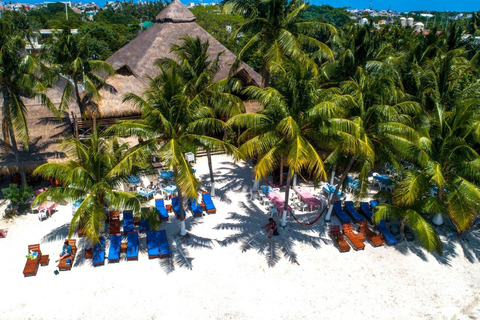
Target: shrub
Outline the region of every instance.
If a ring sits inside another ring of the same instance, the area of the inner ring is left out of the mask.
[[[19,186],[15,184],[10,184],[8,188],[1,189],[5,198],[11,201],[8,209],[6,211],[6,215],[10,216],[12,215],[16,215],[25,213],[29,208],[29,201],[33,195],[33,191],[32,187],[28,186]]]

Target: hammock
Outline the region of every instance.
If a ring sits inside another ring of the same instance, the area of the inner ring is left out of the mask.
[[[298,220],[293,213],[293,212],[294,211],[290,210],[289,211],[291,215],[297,223],[298,223],[303,226],[309,226],[313,225],[317,222],[318,222],[321,216],[325,211],[328,207],[329,206],[325,206],[325,207],[316,218],[312,221],[308,223],[304,223]]]
[[[272,184],[268,181],[266,177],[264,178],[266,182],[270,187],[275,188],[281,188],[285,186],[287,182],[287,179],[285,179],[285,181],[281,184],[283,185],[277,186]]]

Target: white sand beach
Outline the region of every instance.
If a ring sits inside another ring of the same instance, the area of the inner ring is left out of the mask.
[[[55,262],[67,234],[71,213],[71,206],[63,206],[50,218],[41,223],[35,213],[15,218],[14,222],[0,221],[0,228],[8,228],[8,237],[0,240],[0,319],[278,319],[340,319],[352,316],[362,319],[477,319],[480,315],[480,233],[478,229],[465,236],[446,236],[446,227],[439,229],[444,246],[444,256],[429,254],[416,243],[403,242],[394,247],[383,246],[375,249],[368,243],[364,251],[340,253],[331,240],[323,220],[311,227],[303,227],[289,217],[286,230],[280,229],[280,236],[268,239],[261,225],[267,222],[268,216],[257,200],[251,201],[252,174],[251,167],[242,162],[235,166],[227,156],[214,156],[217,192],[214,200],[218,213],[194,219],[189,211],[186,224],[190,237],[184,241],[178,236],[179,223],[171,213],[170,221],[160,226],[166,230],[173,256],[171,259],[147,259],[145,234],[140,234],[140,253],[138,261],[126,261],[123,253],[119,262],[93,268],[91,260],[84,260],[84,251],[88,244],[84,238],[77,238],[78,253],[72,270],[54,274]],[[25,264],[28,244],[40,243],[42,253],[50,255],[50,266],[40,267],[36,276],[25,278],[22,273]],[[194,167],[205,186],[209,184],[207,158],[199,158]],[[315,214],[299,215],[308,222]]]

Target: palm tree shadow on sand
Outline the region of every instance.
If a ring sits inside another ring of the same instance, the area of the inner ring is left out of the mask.
[[[227,196],[227,192],[243,193],[249,191],[252,185],[252,166],[250,161],[237,163],[232,169],[232,162],[221,162],[214,168],[215,184],[217,185],[222,185],[222,187],[215,190],[215,197],[228,204],[232,204],[232,200]],[[201,181],[204,188],[209,191],[211,187],[209,172],[200,176]],[[239,177],[250,177],[247,179],[239,179]]]
[[[233,212],[229,213],[228,222],[217,225],[214,229],[221,230],[232,230],[237,232],[223,240],[216,240],[222,246],[227,246],[233,244],[240,243],[242,252],[250,250],[254,250],[261,255],[265,256],[268,266],[273,267],[281,260],[282,256],[293,264],[300,264],[295,249],[295,243],[300,242],[311,246],[319,250],[322,244],[332,244],[332,241],[326,237],[326,231],[324,226],[320,226],[320,234],[317,225],[305,227],[293,222],[289,223],[286,228],[278,227],[280,235],[268,239],[266,230],[261,228],[267,221],[268,219],[260,208],[251,201],[247,204],[241,201],[238,206],[247,214],[243,215]],[[316,233],[318,236],[311,235]]]

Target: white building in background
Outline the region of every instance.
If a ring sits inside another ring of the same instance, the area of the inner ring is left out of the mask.
[[[411,17],[410,16],[407,20],[407,26],[409,27],[413,27],[414,25],[414,19]]]
[[[55,32],[61,32],[61,30],[57,29],[39,29],[40,37],[35,37],[30,39],[30,42],[27,41],[26,48],[29,52],[39,50],[43,48],[43,42],[46,38],[51,37],[51,35]],[[71,29],[71,34],[76,34],[78,33],[78,29]]]
[[[404,28],[407,26],[407,19],[405,17],[401,17],[399,18],[401,26]]]
[[[418,33],[421,32],[425,31],[424,30],[424,24],[422,22],[418,22],[414,24],[414,31]]]
[[[367,24],[368,24],[368,19],[364,18],[363,17],[360,21],[360,25],[363,26]]]

